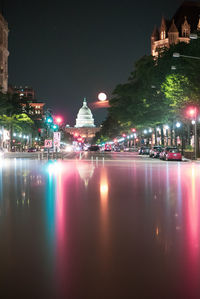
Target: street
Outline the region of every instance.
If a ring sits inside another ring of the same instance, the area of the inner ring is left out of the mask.
[[[200,274],[200,175],[200,162],[168,162],[137,155],[136,153],[68,153],[63,160],[36,159],[34,153],[28,153],[25,159],[2,159],[0,163],[0,257],[1,273],[0,282],[1,298],[70,298],[74,299],[85,298],[200,298],[199,278]]]

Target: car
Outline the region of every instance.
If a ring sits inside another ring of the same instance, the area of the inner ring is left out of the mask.
[[[153,158],[159,158],[160,157],[160,153],[164,150],[163,149],[162,147],[156,147],[158,148],[154,149],[153,154]]]
[[[160,146],[156,146],[158,145],[154,146],[150,149],[149,156],[150,157],[154,157],[154,152],[159,148],[163,148]]]
[[[104,149],[104,151],[111,151],[112,149],[111,145],[109,144],[105,144]]]
[[[149,155],[150,149],[148,147],[142,146],[139,150],[139,152],[138,150],[139,155]]]
[[[90,145],[92,146],[88,147],[88,150],[91,151],[99,151],[100,149],[98,145]]]
[[[116,146],[114,146],[113,150],[116,152],[120,152],[120,150],[121,152],[120,147]]]
[[[135,145],[134,147],[130,147],[129,151],[132,152],[138,152],[138,149]]]
[[[177,147],[166,147],[160,154],[160,159],[167,160],[165,161],[174,160],[182,161],[182,155]]]
[[[30,147],[28,150],[28,152],[36,152],[38,150],[34,147]]]

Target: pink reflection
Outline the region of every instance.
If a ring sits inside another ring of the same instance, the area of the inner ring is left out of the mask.
[[[56,199],[56,274],[57,284],[61,299],[65,293],[69,286],[68,285],[70,277],[69,268],[69,256],[68,227],[68,193],[68,189],[71,183],[70,179],[71,179],[74,168],[72,164],[62,163],[58,163],[56,170],[55,178],[57,182]]]
[[[101,169],[100,178],[100,191],[101,209],[101,219],[100,217],[101,223],[101,240],[102,244],[101,244],[103,251],[103,256],[104,260],[108,249],[108,206],[108,198],[109,188],[107,172],[107,168],[103,168]]]
[[[187,288],[187,292],[192,296],[193,292],[194,292],[198,289],[199,281],[199,265],[198,267],[199,259],[199,252],[198,254],[199,248],[199,184],[197,184],[198,172],[195,164],[193,164],[186,173],[184,177],[185,181],[184,182],[185,200],[185,206],[184,204],[185,209],[186,223],[186,234],[187,238],[186,239],[185,246],[187,249],[186,257],[184,262],[185,266],[185,275]]]

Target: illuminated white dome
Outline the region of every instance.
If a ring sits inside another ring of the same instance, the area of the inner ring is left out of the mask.
[[[77,116],[76,123],[75,127],[79,128],[82,127],[95,127],[94,122],[93,116],[91,110],[88,108],[87,103],[85,98],[84,97],[83,105],[79,111],[78,115]]]

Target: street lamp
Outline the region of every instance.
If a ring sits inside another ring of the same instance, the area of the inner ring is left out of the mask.
[[[194,125],[194,140],[195,156],[195,161],[197,157],[197,107],[191,107],[193,108],[189,108],[188,113],[189,116],[195,119],[192,120],[192,124]]]
[[[190,39],[196,39],[194,40],[198,39],[198,35],[193,33],[191,34],[190,35]]]
[[[179,53],[174,52],[176,53],[173,53],[173,57],[176,58],[184,57],[185,58],[190,58],[200,60],[200,57],[185,55],[183,55]]]
[[[56,117],[55,118],[55,122],[58,126],[59,125],[62,123],[62,117],[58,116]]]
[[[180,128],[181,125],[180,122],[177,122],[176,125],[177,128]]]

